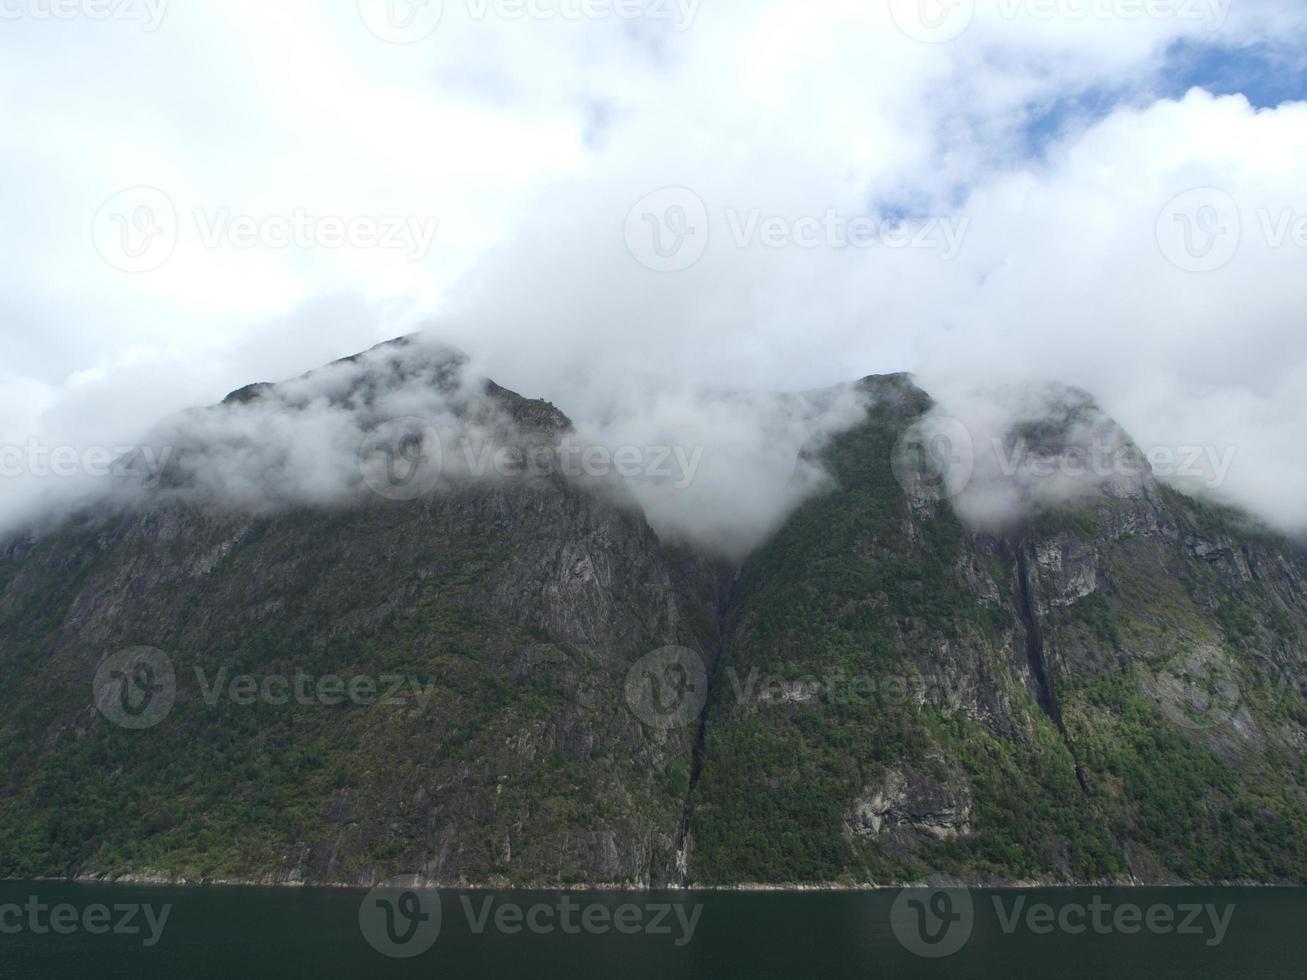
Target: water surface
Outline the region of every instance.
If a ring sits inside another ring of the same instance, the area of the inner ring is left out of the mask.
[[[420,898],[326,889],[134,887],[0,881],[0,976],[34,978],[107,977],[135,978],[468,977],[621,980],[740,977],[909,978],[1182,978],[1186,980],[1277,980],[1307,976],[1307,889],[1080,889],[900,895],[894,892],[854,893],[444,893]],[[50,909],[60,907],[62,935],[51,930]],[[421,952],[405,960],[377,950],[390,944],[389,952]],[[437,917],[421,918],[438,901]]]

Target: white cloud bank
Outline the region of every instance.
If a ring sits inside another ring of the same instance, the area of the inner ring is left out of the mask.
[[[1144,5],[977,3],[956,39],[919,41],[909,18],[918,4],[716,2],[687,7],[688,21],[628,17],[506,19],[500,7],[446,1],[441,23],[415,44],[386,44],[349,3],[328,12],[307,4],[169,5],[154,31],[129,22],[21,17],[0,23],[0,208],[11,219],[0,239],[0,444],[91,447],[131,444],[157,419],[252,381],[283,378],[427,323],[504,385],[558,403],[594,441],[690,426],[728,436],[702,442],[748,449],[680,496],[650,497],[656,519],[719,542],[766,525],[775,508],[751,502],[744,455],[772,475],[795,437],[786,415],[765,424],[700,391],[813,389],[879,371],[911,370],[948,408],[977,387],[1059,380],[1090,390],[1144,447],[1197,445],[1237,451],[1219,493],[1287,529],[1307,527],[1307,333],[1300,328],[1307,295],[1307,103],[1256,111],[1242,97],[1153,98],[1171,42],[1302,51],[1305,12],[1285,3]],[[1118,103],[1102,118],[1066,113],[1058,136],[1032,158],[1028,125],[1042,113],[1097,91]],[[429,249],[389,248],[359,232],[399,219],[436,223]],[[0,522],[16,519],[51,492],[47,480],[6,482]],[[142,215],[122,190],[161,189],[171,206]],[[740,524],[722,523],[704,495],[738,494]],[[313,224],[285,245],[277,234],[301,213]],[[231,232],[206,242],[216,214]]]

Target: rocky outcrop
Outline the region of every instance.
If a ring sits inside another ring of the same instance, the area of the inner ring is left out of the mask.
[[[866,787],[856,802],[849,821],[852,834],[888,840],[902,848],[909,849],[923,840],[935,842],[948,841],[971,834],[971,805],[970,788],[965,778],[957,775],[945,781],[927,774],[891,768],[877,785]]]

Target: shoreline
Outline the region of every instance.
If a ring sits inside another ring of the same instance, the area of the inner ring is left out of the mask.
[[[1164,888],[1293,889],[1307,888],[1307,883],[1242,881],[1203,882],[1169,881],[1076,881],[1008,880],[971,882],[949,879],[884,884],[864,883],[744,883],[729,885],[649,885],[606,883],[514,885],[506,883],[440,883],[408,874],[367,882],[280,880],[269,878],[222,878],[202,879],[177,876],[128,873],[116,876],[87,874],[74,876],[23,878],[0,877],[0,883],[78,884],[91,886],[280,889],[366,891],[390,880],[398,887],[427,891],[524,893],[729,893],[754,894],[837,893],[851,894],[912,889],[954,889],[974,891],[1017,891],[1091,889],[1160,889]]]

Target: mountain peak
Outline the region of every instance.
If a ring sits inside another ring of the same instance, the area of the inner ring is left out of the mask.
[[[374,390],[401,385],[422,374],[427,374],[433,382],[442,387],[453,386],[459,373],[469,362],[468,356],[461,350],[422,333],[413,333],[388,340],[358,353],[334,360],[323,366],[282,382],[258,382],[246,385],[229,393],[220,404],[225,405],[243,405],[275,393],[283,393],[301,383],[316,381],[335,374],[343,374]],[[344,394],[352,396],[358,389],[352,386]]]

